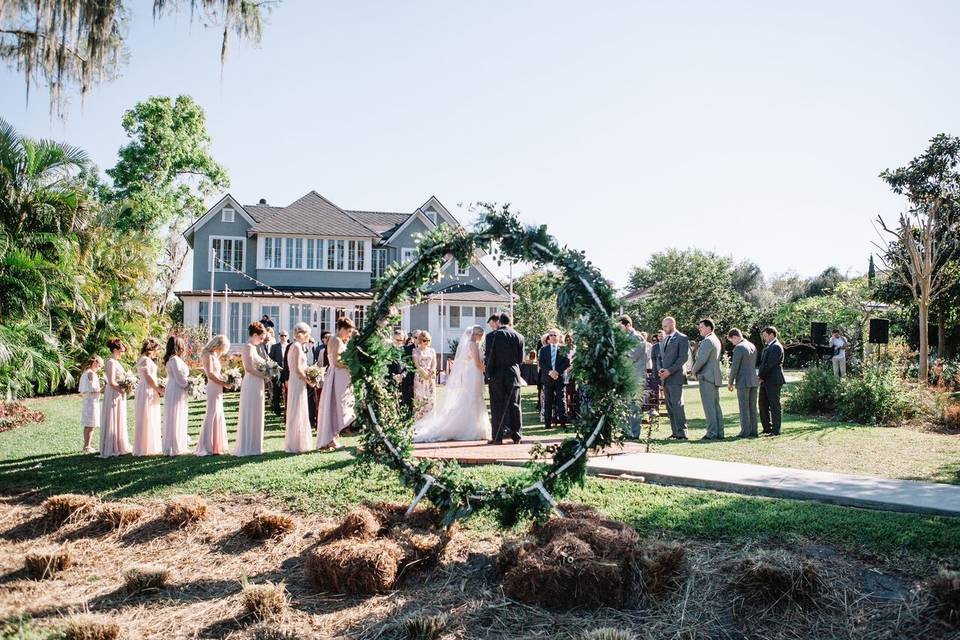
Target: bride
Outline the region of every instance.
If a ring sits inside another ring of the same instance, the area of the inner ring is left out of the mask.
[[[480,356],[479,343],[484,337],[483,327],[474,326],[461,336],[451,371],[447,379],[443,395],[432,411],[413,425],[414,442],[431,442],[457,440],[485,440],[490,437],[491,425],[483,395],[483,362]]]

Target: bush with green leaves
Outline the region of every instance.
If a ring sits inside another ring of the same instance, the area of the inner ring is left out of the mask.
[[[786,402],[785,409],[790,412],[800,414],[812,414],[816,415],[831,414],[836,410],[841,385],[839,380],[835,377],[831,368],[820,366],[810,368],[799,382],[794,385]]]
[[[895,424],[916,416],[919,411],[920,404],[915,390],[892,369],[867,369],[861,377],[847,377],[840,384],[836,407],[838,417],[844,420],[865,424]]]

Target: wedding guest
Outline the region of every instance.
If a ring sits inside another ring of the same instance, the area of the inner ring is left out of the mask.
[[[93,431],[100,426],[100,409],[101,386],[98,374],[104,363],[100,356],[94,355],[86,363],[79,382],[79,392],[83,400],[81,415],[81,423],[83,430],[83,453],[91,453],[95,451],[91,444]]]
[[[286,330],[282,330],[279,335],[279,341],[270,347],[269,357],[283,369],[289,334]],[[271,380],[271,404],[273,412],[277,416],[282,415],[281,401],[283,394],[283,385],[284,379],[282,375]]]
[[[308,340],[300,345],[304,355],[304,368],[315,365],[319,365],[322,354],[314,338],[311,333]],[[317,423],[317,394],[315,388],[308,386],[306,394],[309,420],[308,423],[311,427]],[[308,324],[308,330],[310,329]]]
[[[572,369],[576,354],[576,347],[573,333],[567,333],[564,337],[563,342],[567,352],[567,357],[569,361],[569,365],[564,372],[565,389],[566,397],[566,413],[568,420],[572,420],[579,414],[580,394],[575,379],[572,374]]]
[[[126,406],[127,402],[126,392],[119,386],[120,380],[127,375],[119,360],[126,351],[126,345],[118,338],[113,338],[106,342],[111,354],[105,365],[106,385],[104,391],[101,415],[100,457],[112,457],[132,453],[127,428]]]
[[[311,329],[308,324],[301,322],[294,327],[294,348],[290,348],[287,353],[287,365],[289,371],[284,448],[287,453],[301,453],[310,450],[311,424],[308,407],[308,397],[313,393],[307,382],[306,371],[308,364],[304,348],[309,344],[311,337]]]
[[[619,323],[622,329],[632,341],[632,347],[629,355],[637,380],[637,387],[633,398],[630,403],[629,430],[629,437],[638,438],[641,432],[643,415],[644,395],[648,360],[646,342],[645,337],[634,329],[632,319],[629,315],[622,315],[619,319]]]
[[[327,350],[328,344],[331,336],[331,332],[327,330],[322,330],[320,338],[320,343],[317,347],[317,362],[321,364],[324,368],[329,366],[329,362]]]
[[[687,382],[685,372],[686,363],[690,355],[689,340],[687,336],[676,330],[676,322],[673,317],[667,316],[662,321],[664,337],[661,347],[659,376],[664,389],[664,393],[671,424],[671,439],[687,440],[687,422],[682,398],[683,387]]]
[[[268,314],[264,313],[261,318],[260,323],[265,329],[270,330],[274,329],[274,323]]]
[[[233,454],[237,456],[246,456],[261,455],[263,448],[264,418],[264,388],[267,375],[259,369],[266,361],[258,355],[258,346],[262,343],[266,330],[260,322],[253,322],[248,327],[249,341],[241,348],[241,356],[244,372],[241,384],[237,430],[237,442]],[[281,332],[283,338],[285,332]]]
[[[199,456],[229,454],[227,429],[223,404],[223,393],[228,383],[222,372],[221,357],[230,350],[230,343],[225,335],[216,335],[206,344],[201,353],[201,364],[207,379],[206,392],[207,399],[205,417],[195,454]]]
[[[405,369],[404,377],[401,383],[401,404],[404,409],[411,414],[414,412],[414,387],[416,374],[413,362],[413,354],[416,348],[420,330],[415,330],[408,337],[403,349],[402,361]]]
[[[833,355],[831,359],[834,375],[839,379],[846,377],[846,351],[849,344],[847,339],[843,337],[839,329],[834,329],[829,344],[833,351]]]
[[[318,424],[317,449],[333,450],[337,448],[336,439],[341,431],[350,426],[354,420],[354,397],[351,386],[351,374],[342,357],[355,329],[353,322],[349,318],[343,317],[336,322],[336,335],[330,338],[327,345],[328,366],[318,408]]]
[[[714,321],[710,318],[704,318],[698,324],[698,329],[702,339],[697,350],[695,361],[692,368],[692,372],[698,381],[698,387],[705,415],[707,427],[707,434],[700,439],[709,440],[724,439],[724,428],[722,411],[719,396],[719,390],[723,385],[723,378],[719,362],[722,346],[714,331]]]
[[[783,373],[784,350],[778,339],[778,333],[776,328],[769,326],[761,330],[761,336],[766,345],[761,354],[758,370],[758,375],[760,387],[759,394],[759,410],[761,423],[763,427],[762,432],[770,436],[779,436],[781,431],[782,417],[782,411],[780,395],[782,386],[786,382]]]
[[[546,344],[540,349],[539,358],[540,378],[544,396],[544,424],[547,429],[553,428],[555,421],[559,421],[561,429],[566,427],[567,418],[564,403],[564,393],[565,389],[564,374],[570,364],[567,356],[560,347],[559,343],[560,333],[558,329],[551,329],[546,335]]]
[[[529,351],[525,360],[523,364],[537,364],[538,360],[538,355],[536,350]]]
[[[416,372],[414,387],[415,420],[419,420],[432,411],[435,403],[435,388],[437,364],[435,351],[431,346],[432,338],[428,331],[422,331],[419,336],[417,348],[412,355]]]
[[[728,339],[734,346],[729,373],[728,391],[736,389],[740,423],[740,432],[738,438],[757,438],[758,408],[758,389],[759,383],[756,370],[757,351],[755,346],[748,340],[744,338],[741,331],[737,328],[733,328],[728,333]]]
[[[164,393],[159,380],[156,359],[161,348],[158,339],[149,337],[142,342],[137,367],[139,379],[135,392],[135,423],[133,443],[133,455],[138,456],[160,455],[161,451],[161,397]]]
[[[406,371],[403,360],[403,349],[406,342],[406,333],[400,329],[394,329],[391,342],[393,349],[392,359],[388,367],[388,376],[390,381],[395,384],[397,389],[401,387]]]
[[[181,359],[186,350],[184,340],[178,336],[170,336],[167,341],[164,358],[167,374],[167,381],[163,411],[162,436],[162,454],[169,456],[185,454],[189,452],[188,421],[188,390],[189,366]]]

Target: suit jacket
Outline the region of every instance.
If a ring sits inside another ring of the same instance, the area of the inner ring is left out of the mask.
[[[288,342],[286,346],[282,345],[279,341],[270,347],[269,357],[281,367],[281,374],[279,380],[280,383],[286,382],[289,376],[289,371],[286,362],[286,349],[292,343]]]
[[[521,373],[520,366],[524,357],[524,338],[507,326],[494,331],[485,355],[486,369],[491,380],[498,380],[502,382],[512,382],[514,386],[522,387],[524,383]]]
[[[666,369],[671,374],[662,383],[669,385],[682,385],[687,383],[684,367],[689,357],[690,350],[689,339],[677,330],[666,339],[665,343],[661,348],[661,369]]]
[[[636,374],[641,382],[645,381],[646,372],[649,362],[646,342],[641,339],[635,332],[631,337],[635,342],[635,346],[630,353],[630,359]]]
[[[711,333],[701,341],[692,369],[698,381],[708,383],[718,387],[724,384],[719,361],[722,346],[715,334]]]
[[[652,345],[651,354],[651,362],[653,371],[655,372],[659,371],[662,367],[661,354],[661,343],[658,341]]]
[[[729,375],[729,384],[735,385],[736,387],[747,388],[759,386],[758,378],[756,369],[757,361],[757,351],[755,346],[750,341],[743,339],[733,350]]]
[[[764,348],[761,354],[759,367],[757,375],[765,384],[782,385],[786,382],[783,373],[784,351],[782,346],[776,339]]]
[[[540,349],[538,360],[540,372],[539,376],[541,384],[547,384],[554,381],[548,375],[551,370],[556,370],[560,375],[557,381],[562,384],[564,379],[564,373],[570,365],[569,357],[564,353],[565,349],[561,345],[557,345],[557,351],[555,367],[551,369],[551,345],[546,345]]]

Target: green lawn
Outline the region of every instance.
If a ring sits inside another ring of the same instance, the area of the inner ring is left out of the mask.
[[[29,404],[47,414],[45,422],[0,434],[0,491],[36,490],[44,494],[64,492],[89,492],[112,498],[197,493],[209,495],[257,494],[269,496],[296,510],[334,515],[363,500],[411,499],[391,474],[383,472],[356,474],[351,449],[356,440],[346,439],[346,448],[335,453],[284,454],[282,423],[268,417],[265,455],[253,458],[212,457],[198,458],[194,456],[104,459],[80,454],[79,399],[73,396],[30,400]],[[960,519],[954,519],[884,513],[803,502],[760,498],[591,478],[569,498],[595,505],[609,515],[629,522],[642,531],[714,540],[805,539],[886,554],[904,553],[919,557],[947,557],[960,552]],[[665,451],[722,457],[723,446],[731,449],[730,458],[770,461],[769,457],[787,456],[791,443],[824,448],[821,459],[827,458],[831,438],[850,446],[852,440],[836,438],[839,432],[853,427],[831,428],[818,435],[807,430],[791,435],[798,422],[786,425],[787,436],[774,441],[720,443],[707,446],[695,443],[659,448]],[[516,471],[497,466],[470,469],[474,473],[493,483]],[[481,515],[469,521],[470,529],[484,534],[495,530],[491,519]],[[228,395],[226,407],[233,442],[237,394]],[[190,431],[196,439],[202,417],[202,406],[193,406]],[[524,397],[525,416],[533,420],[533,397]],[[695,432],[697,428],[698,408],[689,406]],[[891,434],[896,430],[875,430]]]

